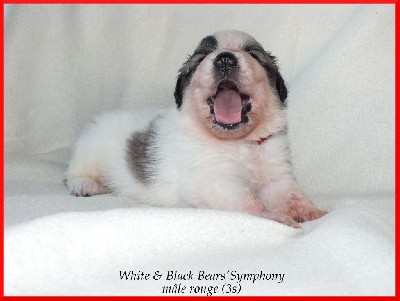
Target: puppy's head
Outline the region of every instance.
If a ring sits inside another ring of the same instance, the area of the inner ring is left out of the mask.
[[[219,139],[256,139],[283,129],[285,125],[285,113],[284,102],[287,96],[287,91],[274,57],[269,53],[253,38],[245,33],[237,31],[224,31],[205,37],[180,69],[175,91],[175,96],[177,107],[185,117],[193,121],[203,129],[205,133]]]

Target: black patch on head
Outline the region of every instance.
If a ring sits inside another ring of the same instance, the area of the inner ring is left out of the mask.
[[[207,55],[212,52],[217,48],[218,44],[218,43],[215,37],[213,36],[208,36],[204,38],[203,38],[198,46],[195,51],[194,54],[200,54]]]
[[[156,160],[154,152],[155,124],[153,120],[144,131],[140,132],[134,132],[131,136],[127,141],[127,154],[126,159],[128,163],[131,170],[136,178],[140,181],[145,184],[151,184],[154,180],[155,174],[155,170],[154,168]]]
[[[270,83],[276,90],[283,104],[287,96],[287,89],[284,81],[279,71],[279,66],[278,68],[276,57],[272,56],[269,52],[266,52],[260,44],[256,40],[251,40],[244,44],[243,50],[247,52],[259,62],[262,67],[266,70]]]
[[[179,70],[179,74],[178,76],[174,94],[176,102],[177,108],[181,107],[183,99],[183,95],[185,90],[189,84],[192,76],[197,67],[200,63],[208,54],[212,52],[217,48],[218,44],[216,38],[213,36],[208,36],[202,39],[202,40],[194,52],[187,60]]]

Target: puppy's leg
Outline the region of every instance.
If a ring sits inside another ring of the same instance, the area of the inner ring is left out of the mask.
[[[196,207],[201,208],[208,208],[229,211],[241,212],[261,217],[279,222],[298,229],[300,227],[296,221],[290,216],[280,213],[276,213],[268,210],[263,203],[248,190],[246,184],[236,177],[226,176],[222,179],[219,175],[213,179],[209,174],[207,177],[188,177],[185,184],[181,187],[185,187],[180,194],[182,199],[187,201]],[[198,188],[202,186],[202,190]]]
[[[110,192],[108,188],[103,184],[102,177],[102,172],[106,158],[104,154],[104,148],[99,141],[101,141],[101,136],[94,130],[97,130],[93,127],[82,136],[78,141],[75,147],[72,159],[66,174],[66,184],[71,194],[77,196],[91,196]]]
[[[297,222],[302,222],[314,220],[325,215],[327,212],[319,209],[311,202],[297,183],[292,180],[282,180],[278,181],[272,181],[263,187],[261,191],[262,199],[267,211],[275,215],[282,216],[288,216]]]
[[[101,177],[101,171],[100,166],[97,166],[92,157],[88,154],[85,157],[83,153],[79,153],[79,149],[77,149],[66,174],[66,184],[71,194],[77,196],[82,196],[86,197],[110,192],[106,186],[102,184]],[[95,154],[92,155],[95,157]]]

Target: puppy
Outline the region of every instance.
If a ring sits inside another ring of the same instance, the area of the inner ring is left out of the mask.
[[[313,205],[295,179],[291,163],[287,135],[286,109],[284,103],[287,96],[287,91],[274,57],[269,53],[253,38],[245,33],[237,31],[224,31],[205,37],[180,69],[175,90],[176,107],[165,111],[154,117],[147,116],[142,112],[117,112],[105,114],[99,117],[86,130],[77,142],[67,173],[67,186],[74,196],[89,196],[110,192],[149,204],[161,206],[190,206],[244,212],[276,221],[294,227],[299,227],[299,222],[314,220],[326,214]]]

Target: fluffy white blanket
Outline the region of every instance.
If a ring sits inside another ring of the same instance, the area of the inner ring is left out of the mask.
[[[152,295],[173,294],[196,295],[394,295],[394,5],[256,5],[246,6],[212,5],[50,6],[17,5],[11,8],[6,17],[5,53],[5,295]],[[317,221],[304,223],[300,231],[268,220],[243,214],[189,208],[173,209],[146,207],[112,194],[80,199],[70,196],[62,181],[69,160],[71,146],[85,123],[98,111],[135,106],[159,107],[173,104],[173,92],[177,69],[203,36],[225,28],[234,28],[249,32],[277,57],[289,89],[288,107],[293,160],[299,181],[318,206],[331,212]],[[167,280],[169,270],[173,273],[177,278]]]

